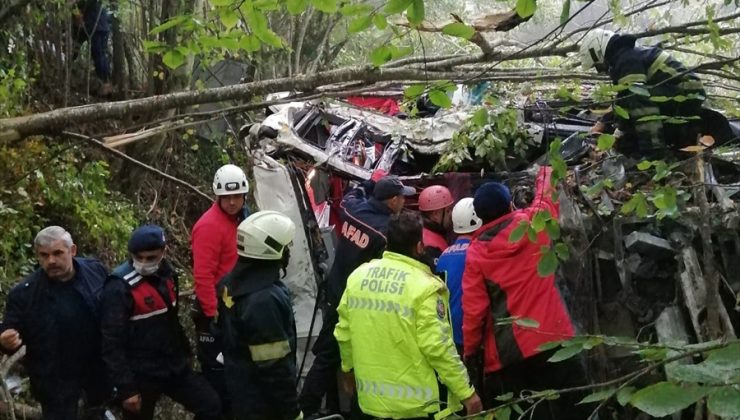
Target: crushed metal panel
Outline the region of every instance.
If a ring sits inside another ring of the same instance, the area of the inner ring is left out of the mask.
[[[283,280],[293,294],[293,305],[295,313],[297,331],[298,337],[307,337],[317,294],[317,289],[314,265],[310,247],[298,206],[298,202],[288,170],[284,165],[267,156],[256,157],[253,170],[255,189],[254,194],[259,210],[272,210],[282,212],[291,218],[296,224],[296,235],[290,250],[291,256],[286,276]],[[314,332],[319,332],[321,319],[317,317],[317,324],[314,328]]]

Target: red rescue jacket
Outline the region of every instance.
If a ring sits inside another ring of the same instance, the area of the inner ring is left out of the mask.
[[[526,235],[516,243],[509,243],[509,235],[522,221],[529,222],[538,211],[547,209],[554,218],[558,217],[559,207],[551,198],[553,190],[550,184],[551,167],[543,167],[537,176],[535,199],[529,208],[514,211],[483,226],[475,233],[468,249],[463,280],[463,329],[464,353],[466,357],[472,356],[482,349],[484,357],[484,372],[491,373],[538,353],[538,348],[545,343],[571,337],[574,333],[574,327],[559,291],[555,285],[554,274],[543,278],[537,274],[537,266],[540,256],[540,247],[550,245],[547,235],[543,232],[538,235],[536,243],[531,242]],[[534,319],[540,325],[536,328],[523,327],[513,323],[495,325],[495,321],[511,317]]]
[[[207,317],[215,317],[217,310],[216,287],[219,280],[232,270],[236,263],[238,257],[236,243],[238,219],[227,215],[219,206],[216,201],[200,218],[193,227],[191,238],[194,268],[194,291],[203,312]]]

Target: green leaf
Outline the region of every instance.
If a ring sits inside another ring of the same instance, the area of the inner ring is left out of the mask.
[[[556,254],[560,260],[565,261],[570,257],[570,252],[568,247],[565,243],[561,242],[560,242],[556,244],[555,245],[554,249]]]
[[[612,149],[613,146],[616,140],[615,136],[608,134],[601,134],[597,140],[597,149],[601,151],[606,151]]]
[[[667,102],[672,99],[671,98],[664,96],[651,96],[650,99],[652,102],[661,103]]]
[[[560,20],[560,24],[563,25],[567,22],[570,17],[570,12],[571,0],[566,0],[563,2],[563,6],[561,10]]]
[[[548,249],[548,252],[543,253],[540,258],[537,267],[537,272],[540,277],[546,277],[554,274],[557,269],[559,262],[556,253]]]
[[[171,69],[175,69],[181,66],[185,61],[186,57],[179,50],[173,49],[164,54],[162,60],[165,65]]]
[[[617,396],[616,395],[617,400],[621,406],[624,406],[629,403],[629,402],[633,395],[636,388],[632,386],[628,386],[624,388],[623,388],[618,391]]]
[[[393,56],[391,48],[387,45],[383,45],[373,50],[370,54],[370,59],[372,64],[377,67],[391,60]]]
[[[511,414],[511,408],[507,406],[508,407],[503,407],[495,410],[493,414],[495,420],[510,420]]]
[[[143,42],[144,49],[148,52],[157,53],[165,52],[168,48],[167,44],[159,41],[155,41],[145,40]]]
[[[668,352],[667,348],[663,347],[648,347],[643,349],[633,352],[637,354],[644,360],[651,361],[660,361],[664,360],[667,356]]]
[[[297,15],[303,13],[307,8],[309,4],[309,0],[287,0],[286,5],[288,12],[293,15]]]
[[[658,121],[666,120],[671,117],[660,115],[646,115],[648,116],[644,116],[637,119],[637,122],[641,122]]]
[[[720,365],[724,365],[732,367],[736,369],[740,369],[740,357],[737,356],[740,354],[740,343],[734,343],[725,347],[709,352],[706,361],[707,362]]]
[[[413,47],[401,47],[391,46],[391,49],[392,59],[396,59],[410,55],[413,51]]]
[[[532,225],[528,225],[526,233],[530,242],[534,243],[537,242],[537,232],[530,226]],[[548,248],[546,247],[542,247],[546,249]]]
[[[432,103],[442,108],[447,108],[451,107],[452,103],[451,98],[443,91],[438,90],[434,90],[429,93],[429,98]]]
[[[219,16],[222,23],[227,29],[231,29],[238,23],[240,19],[239,15],[229,8],[224,8],[219,11]]]
[[[637,164],[637,169],[643,171],[649,169],[653,164],[653,162],[648,160],[646,160]]]
[[[549,238],[552,240],[558,240],[560,237],[561,231],[560,233],[560,228],[559,224],[557,220],[551,219],[545,225],[545,229]]]
[[[649,92],[646,88],[640,86],[632,85],[634,86],[629,86],[628,90],[637,95],[641,96],[650,97],[650,93]]]
[[[384,12],[389,15],[392,15],[400,13],[406,10],[412,4],[413,0],[389,0],[384,9]]]
[[[511,243],[516,243],[520,241],[529,227],[529,225],[526,221],[522,221],[510,234],[508,241]]]
[[[553,354],[548,360],[548,362],[555,363],[565,360],[569,359],[582,352],[583,348],[580,346],[571,346],[562,348]]]
[[[618,105],[614,104],[613,108],[616,115],[626,120],[629,120],[629,114],[627,110],[622,107]]]
[[[504,402],[512,400],[514,396],[513,392],[509,392],[495,397],[495,400]]]
[[[312,5],[318,10],[328,14],[332,14],[338,12],[338,6],[336,0],[311,0]]]
[[[356,16],[362,14],[371,14],[373,10],[372,6],[363,3],[355,4],[346,3],[341,7],[340,12],[343,16]]]
[[[149,35],[155,35],[162,32],[181,24],[186,21],[190,19],[190,15],[181,15],[173,18],[161,24],[150,30]]]
[[[231,6],[234,4],[235,0],[211,0],[210,2],[212,6],[219,7]]]
[[[425,17],[424,0],[413,0],[411,4],[407,10],[407,18],[410,24],[415,27],[422,23]]]
[[[442,33],[448,35],[462,38],[466,39],[470,39],[475,33],[475,29],[473,27],[460,22],[454,22],[446,25],[442,28]]]
[[[589,395],[584,398],[576,404],[584,404],[602,401],[606,399],[611,397],[615,392],[615,388],[611,388],[603,390],[597,391]]]
[[[647,201],[645,195],[639,192],[637,192],[622,206],[621,211],[622,214],[629,214],[633,213],[639,217],[643,218],[647,216],[648,208]]]
[[[404,89],[404,99],[414,99],[418,97],[423,94],[427,87],[423,84],[414,84],[410,85]]]
[[[386,29],[388,25],[386,17],[384,15],[377,13],[372,17],[373,23],[377,29],[381,30],[385,30]]]
[[[536,0],[517,0],[516,7],[516,11],[518,15],[522,18],[527,18],[533,15],[537,9]]]
[[[696,365],[678,365],[672,368],[672,379],[684,382],[690,382],[711,385],[722,385],[733,382],[735,380],[740,378],[740,371],[731,368],[727,369],[726,367],[708,362],[704,362]]]
[[[670,382],[660,382],[635,392],[630,400],[630,404],[644,412],[654,417],[663,417],[680,411],[695,403],[707,394],[707,389],[696,385],[680,385]]]
[[[532,219],[531,225],[534,230],[538,233],[543,231],[547,222],[547,221],[551,220],[551,216],[549,212],[544,210],[541,210],[536,213]]]
[[[261,47],[261,43],[256,36],[247,34],[241,37],[239,41],[239,48],[248,52],[254,52],[259,51]]]
[[[540,324],[539,322],[533,319],[527,318],[518,318],[514,320],[514,324],[524,328],[539,328]]]
[[[547,351],[561,346],[563,342],[562,340],[556,340],[558,341],[553,341],[544,343],[537,348],[541,352]]]
[[[707,402],[709,410],[716,415],[728,419],[740,416],[740,390],[735,386],[725,386],[711,393]]]
[[[368,28],[372,23],[372,19],[370,15],[364,15],[366,16],[361,16],[351,21],[348,26],[348,31],[351,33],[357,33],[362,31]]]
[[[471,118],[471,122],[477,127],[482,127],[486,125],[488,121],[488,111],[484,108],[480,108],[475,112]]]

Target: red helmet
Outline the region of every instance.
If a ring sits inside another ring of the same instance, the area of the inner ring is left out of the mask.
[[[419,210],[424,212],[442,209],[451,206],[454,202],[452,195],[448,188],[440,185],[434,185],[424,189],[420,194],[418,200]]]

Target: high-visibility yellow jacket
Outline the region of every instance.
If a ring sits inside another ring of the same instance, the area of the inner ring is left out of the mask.
[[[364,413],[383,418],[401,418],[420,417],[440,411],[437,377],[449,389],[448,409],[456,411],[461,408],[459,401],[469,398],[474,392],[466,370],[454,346],[449,318],[449,292],[441,279],[435,276],[425,264],[397,253],[385,252],[382,258],[373,260],[358,267],[348,278],[347,286],[338,307],[339,321],[334,332],[339,345],[344,373],[354,370],[360,408]]]

